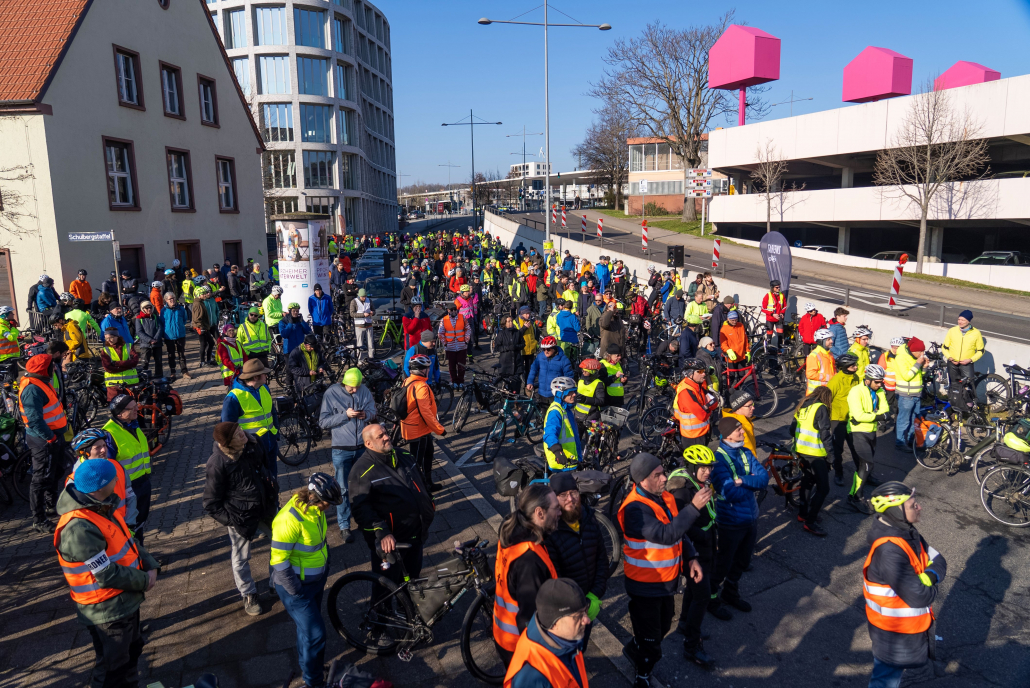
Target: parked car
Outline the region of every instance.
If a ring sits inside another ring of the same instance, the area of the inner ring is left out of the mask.
[[[821,252],[834,253],[838,253],[838,246],[822,245],[806,245],[801,248]]]
[[[887,261],[895,262],[899,260],[901,256],[908,252],[902,251],[888,251],[878,253],[872,256],[872,260]]]
[[[970,261],[970,264],[983,265],[1026,265],[1030,264],[1030,255],[1017,251],[985,251],[979,256]]]

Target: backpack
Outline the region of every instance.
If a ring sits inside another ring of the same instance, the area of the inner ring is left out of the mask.
[[[406,419],[408,414],[408,407],[407,398],[409,385],[405,384],[400,389],[394,389],[391,395],[389,404],[391,409],[398,421],[402,421]]]

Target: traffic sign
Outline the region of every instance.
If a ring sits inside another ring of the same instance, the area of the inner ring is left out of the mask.
[[[705,197],[705,198],[713,196],[711,189],[696,188],[687,190],[687,195],[691,197],[698,198]]]
[[[713,176],[712,170],[704,168],[691,168],[689,171],[690,175],[694,177],[702,177],[709,178]]]
[[[648,180],[642,178],[639,182],[639,189],[641,194],[646,194],[648,189]]]
[[[72,232],[68,234],[69,241],[76,242],[103,241],[113,241],[113,234],[110,230],[106,232]]]

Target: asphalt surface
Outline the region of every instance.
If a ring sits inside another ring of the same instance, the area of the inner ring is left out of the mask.
[[[890,276],[884,273],[806,260],[794,259],[789,298],[803,303],[806,297],[813,297],[832,304],[845,305],[845,301],[882,314],[907,318],[924,324],[939,325],[943,305],[945,326],[953,325],[960,311],[971,308],[976,312],[975,325],[986,335],[1023,343],[1030,342],[1030,298],[924,282],[905,281],[894,312],[886,308],[889,296]],[[596,243],[596,223],[599,216],[604,218],[604,246],[611,244],[611,249],[631,254],[641,254],[639,225],[628,219],[621,220],[586,209],[568,214],[571,238],[578,240],[583,236],[580,231],[580,216],[587,215],[587,242]],[[649,228],[649,251],[660,270],[665,263],[668,246],[682,244],[685,248],[685,268],[697,271],[711,271],[711,239],[687,236],[656,228]],[[757,249],[740,245],[731,245],[728,240],[722,244],[720,265],[716,273],[732,280],[765,288],[768,284],[768,276]],[[528,225],[543,230],[543,213],[512,213],[505,216],[515,221],[536,220]],[[1004,302],[1011,313],[993,312],[979,305]],[[870,282],[887,287],[883,289],[870,286]]]

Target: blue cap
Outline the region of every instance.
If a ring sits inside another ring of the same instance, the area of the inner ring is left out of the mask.
[[[80,492],[91,493],[98,491],[116,478],[116,473],[113,465],[108,459],[90,459],[85,461],[75,469],[73,479],[75,486]]]
[[[967,321],[971,321],[973,319],[973,315],[972,311],[967,309],[962,311],[958,316],[967,320]]]

